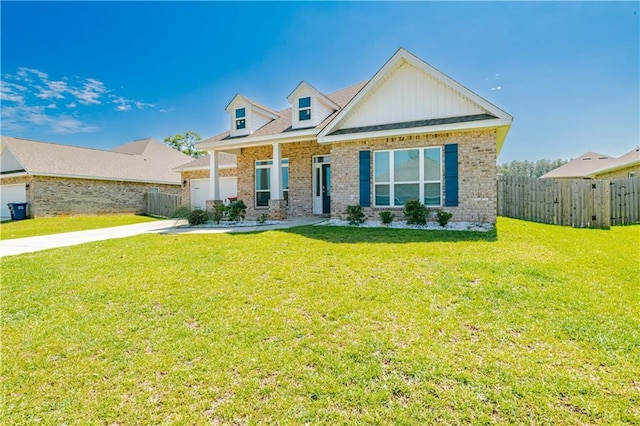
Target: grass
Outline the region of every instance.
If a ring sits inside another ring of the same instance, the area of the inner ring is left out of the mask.
[[[137,215],[100,215],[98,216],[63,216],[47,218],[41,218],[6,222],[0,223],[0,240],[11,239],[54,234],[68,232],[88,230],[140,223],[156,220],[155,218]]]
[[[310,227],[251,234],[145,235],[11,257],[2,260],[2,347],[3,415],[5,424],[419,424],[446,423],[625,424],[640,422],[640,311],[639,268],[640,226],[616,227],[606,231],[565,228],[500,218],[497,233],[487,233]]]

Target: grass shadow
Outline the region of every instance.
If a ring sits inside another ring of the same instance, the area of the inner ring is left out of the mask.
[[[313,239],[334,243],[391,243],[396,244],[400,243],[429,242],[470,242],[475,241],[492,242],[497,241],[497,231],[495,227],[490,231],[485,232],[473,231],[420,230],[402,229],[348,227],[323,225],[323,226],[307,225],[282,229],[278,231],[297,235]]]

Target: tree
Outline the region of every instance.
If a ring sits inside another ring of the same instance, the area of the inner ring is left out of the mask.
[[[171,147],[180,151],[185,154],[190,156],[194,158],[198,158],[206,155],[206,151],[198,150],[195,146],[201,139],[200,135],[194,131],[187,131],[184,135],[179,133],[174,136],[169,136],[164,139],[164,143]]]
[[[515,176],[534,177],[538,178],[546,173],[559,167],[568,162],[565,160],[560,159],[552,160],[548,160],[542,159],[534,162],[530,161],[519,161],[515,160],[508,163],[498,165],[498,173],[506,175]]]

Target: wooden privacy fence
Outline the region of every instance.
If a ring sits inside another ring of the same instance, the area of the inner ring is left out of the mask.
[[[640,222],[640,176],[616,180],[567,180],[545,179],[511,176],[498,176],[498,215],[538,222],[577,227],[607,228],[612,225],[622,225]]]
[[[147,202],[147,209],[146,213],[149,215],[168,217],[177,210],[180,205],[181,199],[180,195],[161,193],[152,193],[150,192],[146,194]]]

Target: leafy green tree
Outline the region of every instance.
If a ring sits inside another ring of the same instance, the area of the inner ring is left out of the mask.
[[[194,131],[188,131],[183,134],[179,133],[174,136],[169,136],[164,139],[164,143],[171,147],[180,151],[185,154],[194,158],[198,158],[206,155],[206,151],[198,150],[195,146],[201,139],[200,135]]]
[[[506,175],[515,176],[534,177],[538,178],[546,173],[559,167],[568,162],[565,160],[560,159],[552,160],[542,159],[535,161],[520,161],[516,160],[498,165],[498,173]]]

